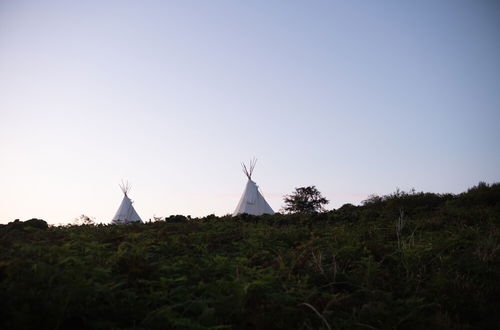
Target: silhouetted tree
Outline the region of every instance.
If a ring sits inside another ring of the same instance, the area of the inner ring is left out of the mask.
[[[318,189],[314,186],[305,187],[295,188],[295,190],[292,194],[284,196],[285,205],[283,208],[285,212],[293,213],[298,212],[319,212],[324,211],[324,207],[322,207],[330,202],[322,196]]]

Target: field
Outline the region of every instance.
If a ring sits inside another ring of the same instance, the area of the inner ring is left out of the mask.
[[[345,205],[337,210],[316,214],[292,214],[288,215],[190,218],[176,216],[152,223],[119,226],[89,225],[49,227],[41,220],[19,221],[0,226],[0,329],[353,329],[491,329],[500,327],[500,184],[480,184],[459,195],[397,192],[389,196],[372,197],[361,206]]]

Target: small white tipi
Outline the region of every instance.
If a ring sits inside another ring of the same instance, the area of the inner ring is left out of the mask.
[[[233,216],[244,213],[254,215],[271,214],[275,213],[266,201],[263,196],[259,191],[257,184],[253,181],[251,179],[252,174],[256,163],[256,159],[250,160],[249,168],[247,168],[245,164],[242,163],[243,171],[248,179],[245,189],[241,198],[233,214]]]
[[[138,222],[142,223],[141,219],[135,210],[132,204],[132,200],[127,195],[130,190],[130,184],[121,182],[123,183],[120,186],[124,195],[123,199],[115,215],[112,220],[112,224],[125,224],[133,222]]]

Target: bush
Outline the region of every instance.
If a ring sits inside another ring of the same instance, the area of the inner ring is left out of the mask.
[[[269,329],[273,328],[310,329],[333,327],[344,329],[374,328],[383,329],[399,328],[410,329],[434,328],[493,329],[500,325],[500,285],[497,279],[500,274],[498,227],[500,223],[500,213],[491,196],[497,196],[498,184],[474,187],[459,196],[422,193],[397,193],[357,206],[347,204],[336,210],[318,214],[313,213],[279,214],[256,217],[248,215],[196,218],[173,216],[162,221],[122,226],[87,226],[47,227],[43,220],[16,221],[0,227],[0,329],[26,328],[49,329],[127,328],[144,329],[184,328],[189,329]]]

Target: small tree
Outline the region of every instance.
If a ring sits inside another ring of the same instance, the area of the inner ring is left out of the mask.
[[[322,196],[318,189],[314,186],[295,188],[295,192],[289,195],[285,195],[284,198],[285,205],[283,208],[285,212],[293,213],[298,212],[319,212],[324,211],[324,207],[322,207],[330,202]]]
[[[95,225],[95,218],[91,218],[83,214],[79,217],[74,219],[73,224],[74,225],[79,225],[77,226],[84,225]]]

